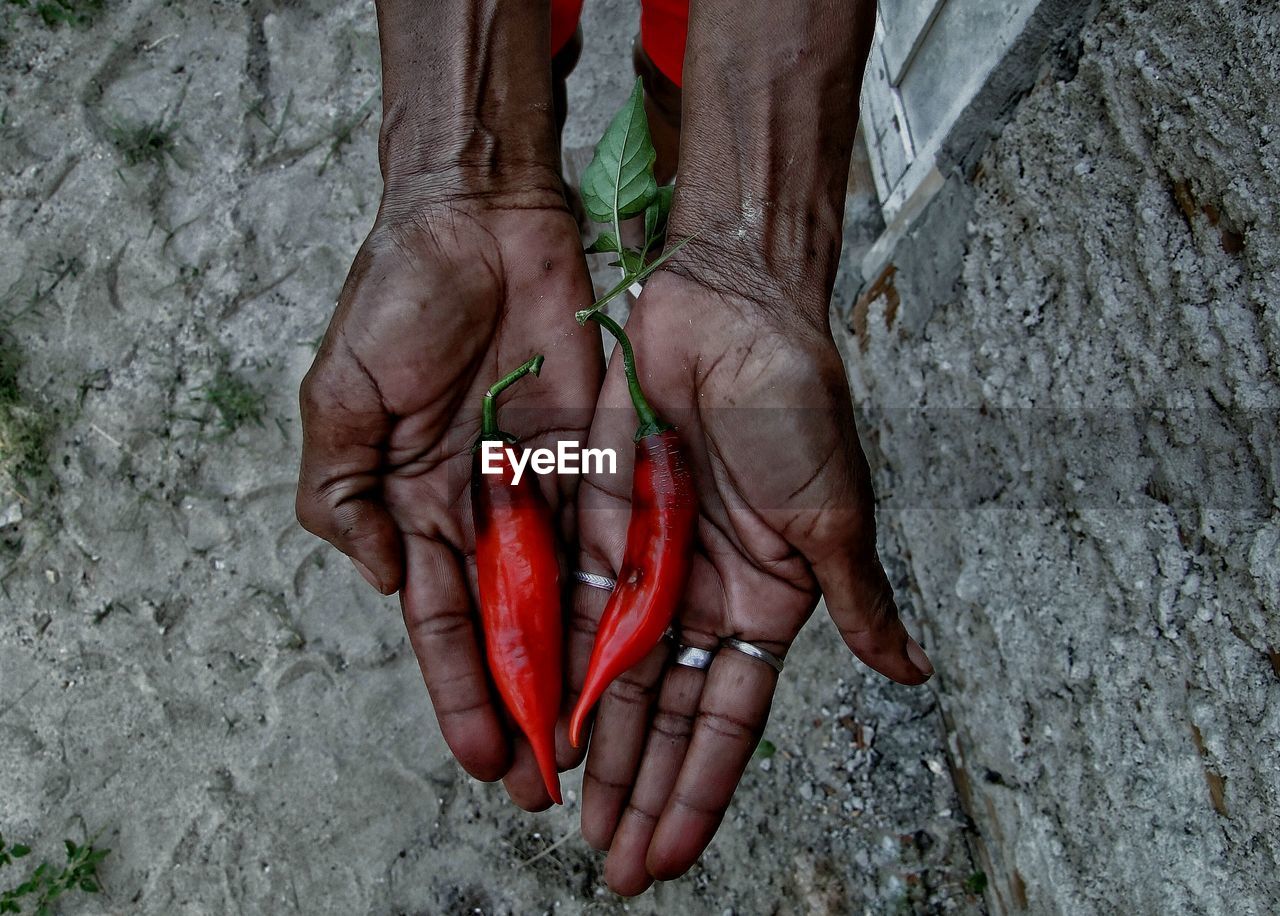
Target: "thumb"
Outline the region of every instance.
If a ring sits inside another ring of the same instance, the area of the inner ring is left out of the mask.
[[[301,386],[303,445],[296,504],[297,517],[304,528],[329,542],[349,558],[366,581],[384,595],[395,593],[401,586],[404,569],[400,531],[381,499],[383,448],[392,423],[375,391],[369,385],[346,384],[338,397],[331,382],[313,369]]]
[[[890,584],[876,551],[873,532],[839,540],[841,545],[813,566],[830,614],[848,647],[862,662],[887,677],[902,684],[916,685],[926,682],[935,672],[925,652],[910,635],[901,621]]]

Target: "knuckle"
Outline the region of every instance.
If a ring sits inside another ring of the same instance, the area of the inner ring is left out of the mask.
[[[693,716],[673,710],[660,709],[654,718],[650,728],[655,732],[674,742],[681,742],[686,740],[692,735],[693,721]]]
[[[654,691],[654,686],[623,675],[616,679],[610,686],[607,693],[611,700],[628,705],[649,705]]]
[[[323,538],[331,530],[330,519],[328,514],[312,492],[304,485],[300,485],[295,500],[295,515],[301,527],[305,530]]]
[[[753,744],[757,737],[758,728],[748,723],[726,714],[713,711],[702,711],[698,717],[701,725],[709,732],[735,743],[744,744]]]
[[[884,587],[876,591],[871,599],[863,606],[856,608],[856,616],[852,622],[840,626],[841,635],[848,641],[862,641],[883,631],[897,622],[900,616],[890,588],[886,582]]]
[[[424,645],[450,639],[462,635],[471,628],[472,624],[469,614],[461,609],[454,609],[434,613],[414,614],[408,618],[407,627],[414,643]]]

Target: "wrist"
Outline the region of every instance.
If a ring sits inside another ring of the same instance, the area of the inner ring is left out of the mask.
[[[680,171],[668,235],[673,241],[697,232],[697,237],[678,256],[678,270],[717,286],[732,283],[738,293],[802,311],[803,316],[826,328],[828,303],[839,260],[847,179],[857,117],[856,101],[874,26],[874,1],[770,3],[765,0],[705,0],[693,7],[688,40]],[[757,291],[748,293],[741,289],[750,283]]]
[[[644,293],[632,308],[639,316],[654,308],[677,310],[687,318],[691,303],[697,303],[698,324],[756,334],[763,331],[791,339],[829,342],[832,338],[828,307],[829,296],[811,283],[802,288],[754,266],[745,268],[720,257],[721,249],[715,245],[693,252],[695,242],[685,247],[644,283]]]
[[[379,0],[377,5],[383,65],[383,118],[379,136],[379,159],[386,189],[384,198],[435,201],[510,199],[515,206],[564,206],[551,102],[548,3],[522,0],[486,0],[434,3],[426,10],[414,0]]]
[[[831,208],[824,216],[817,206],[807,212],[787,209],[787,205],[752,196],[751,203],[734,213],[730,196],[723,201],[713,192],[687,193],[686,176],[682,170],[667,234],[669,245],[689,237],[690,241],[669,261],[666,270],[722,295],[742,301],[745,307],[829,333],[828,311],[842,239],[842,214]]]

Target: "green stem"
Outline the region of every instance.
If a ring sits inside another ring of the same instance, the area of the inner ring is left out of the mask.
[[[626,281],[628,277],[625,254],[624,255],[625,248],[622,239],[620,224],[620,219],[616,203],[616,191],[615,194],[615,203],[613,209],[613,226],[618,246],[619,268],[622,280]]]
[[[670,428],[669,424],[664,423],[652,408],[644,394],[638,379],[635,364],[634,354],[630,340],[621,326],[613,319],[602,312],[597,311],[590,314],[589,319],[597,322],[615,338],[622,352],[623,364],[630,395],[639,423],[635,437],[636,441]]]
[[[505,389],[528,374],[538,375],[544,361],[544,355],[538,354],[490,386],[483,398],[482,426],[480,436],[481,440],[502,438],[503,436],[497,424],[496,415],[496,398]]]

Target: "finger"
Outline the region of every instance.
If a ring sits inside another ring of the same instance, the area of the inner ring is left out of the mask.
[[[495,781],[508,772],[511,758],[510,744],[490,690],[471,610],[471,600],[457,559],[451,549],[441,543],[413,535],[406,542],[407,575],[400,599],[408,634],[433,703],[441,732],[452,753],[467,772],[484,781]]]
[[[604,870],[606,883],[614,892],[624,896],[634,896],[648,888],[653,880],[647,869],[646,858],[655,828],[676,781],[687,751],[706,677],[705,671],[672,664],[665,676],[634,787],[616,826]]]
[[[707,847],[720,823],[766,723],[778,676],[771,666],[736,651],[722,648],[709,668],[688,749],[673,788],[655,828],[646,857],[647,872],[658,880],[669,880],[685,873]],[[786,648],[776,643],[760,642],[760,646],[780,655]]]
[[[813,567],[830,614],[847,645],[861,661],[882,674],[902,684],[913,685],[924,683],[933,675],[933,668],[922,648],[909,634],[901,621],[888,578],[872,544],[859,549],[839,552]]]
[[[530,744],[523,734],[513,734],[511,740],[513,749],[511,769],[503,777],[504,787],[515,804],[526,811],[535,812],[545,810],[553,804],[539,769]]]
[[[404,570],[400,532],[381,500],[382,447],[389,435],[391,420],[370,382],[363,375],[339,376],[337,372],[312,370],[302,384],[300,395],[303,435],[302,460],[295,508],[301,526],[328,541],[349,557],[364,579],[383,594],[391,594],[400,588]]]
[[[650,731],[649,723],[657,693],[657,681],[664,671],[663,665],[654,665],[652,653],[642,664],[635,667],[606,690],[600,702],[584,779],[582,820],[584,837],[599,849],[609,848],[622,811],[631,793]],[[712,650],[718,643],[718,637],[699,622],[719,619],[723,614],[725,595],[719,573],[705,558],[697,557],[694,561],[682,606],[676,615],[679,643]],[[666,640],[659,644],[661,662],[668,661],[672,647]]]
[[[644,745],[648,720],[656,694],[656,687],[670,648],[665,639],[652,650],[641,663],[615,680],[601,697],[583,779],[581,824],[583,837],[593,848],[604,850],[610,847],[618,817],[629,795]]]

